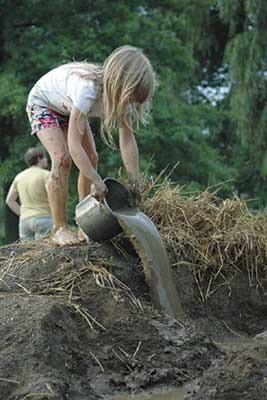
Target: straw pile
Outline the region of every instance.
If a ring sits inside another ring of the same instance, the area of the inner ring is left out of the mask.
[[[0,258],[0,297],[11,296],[9,295],[29,297],[47,296],[56,298],[58,302],[64,304],[73,309],[82,316],[93,331],[99,328],[106,329],[96,320],[95,316],[91,316],[85,306],[83,306],[83,302],[88,299],[88,294],[85,289],[93,281],[97,286],[110,292],[115,301],[120,301],[123,297],[127,297],[134,306],[139,309],[143,309],[141,303],[132,292],[130,288],[123,283],[110,272],[112,265],[112,259],[104,256],[97,256],[93,254],[88,254],[87,246],[82,248],[79,246],[69,246],[62,248],[53,245],[49,239],[40,239],[39,241],[15,243],[1,247]],[[91,244],[91,249],[95,246]]]
[[[258,289],[264,290],[264,285],[266,281],[267,251],[267,215],[263,213],[253,214],[249,211],[245,203],[237,197],[225,200],[219,199],[215,193],[205,191],[197,195],[187,196],[181,194],[181,188],[170,184],[167,180],[161,185],[145,184],[144,195],[147,199],[144,203],[143,210],[152,220],[156,225],[167,248],[174,257],[173,265],[180,266],[187,266],[191,270],[203,301],[207,300],[221,285],[227,285],[231,292],[231,282],[235,277],[238,271],[246,271],[251,286],[256,285]],[[154,191],[153,196],[148,196]]]
[[[239,271],[246,272],[251,286],[256,286],[261,293],[267,291],[267,215],[263,213],[254,214],[249,211],[245,203],[236,196],[232,199],[222,200],[214,193],[206,191],[196,195],[187,196],[183,195],[179,186],[173,186],[166,178],[163,184],[146,180],[143,184],[143,200],[142,211],[149,216],[156,226],[171,257],[172,266],[190,268],[203,302],[207,300],[220,286],[225,285],[231,290],[231,283]],[[9,292],[9,279],[15,284],[18,290],[30,295],[49,295],[61,297],[70,304],[77,304],[78,299],[83,297],[80,283],[93,278],[98,286],[110,289],[114,297],[124,294],[129,297],[137,307],[141,307],[139,301],[135,298],[130,289],[109,272],[112,266],[112,261],[104,257],[88,256],[87,252],[82,256],[79,250],[72,256],[71,246],[64,249],[57,248],[48,241],[42,240],[41,245],[37,243],[19,244],[13,245],[14,256],[10,257],[10,251],[5,257],[5,245],[1,248],[0,261],[0,284]],[[35,278],[23,277],[23,270],[35,270],[35,266],[42,262],[55,265],[50,274]],[[117,252],[124,254],[124,247],[128,243],[120,237],[111,241]],[[92,243],[89,250],[92,251]]]

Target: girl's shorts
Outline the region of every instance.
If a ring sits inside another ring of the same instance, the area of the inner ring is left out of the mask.
[[[58,127],[62,129],[68,128],[69,116],[64,116],[57,113],[55,111],[45,107],[37,105],[28,105],[26,109],[31,126],[32,130],[31,134],[34,135],[39,131],[43,129]]]

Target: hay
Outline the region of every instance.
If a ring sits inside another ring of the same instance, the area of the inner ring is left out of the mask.
[[[191,271],[203,302],[210,298],[220,287],[227,287],[231,295],[231,283],[239,272],[246,272],[250,285],[255,287],[262,293],[266,293],[267,269],[267,215],[263,213],[254,214],[247,208],[246,203],[237,197],[225,200],[220,199],[216,194],[207,190],[198,194],[185,196],[179,186],[171,184],[166,178],[162,184],[158,184],[160,176],[153,182],[146,179],[143,183],[143,198],[142,211],[150,217],[157,227],[165,245],[170,254],[173,267],[186,267]],[[73,306],[92,327],[98,324],[79,307],[84,296],[81,287],[83,281],[93,279],[98,287],[110,290],[115,300],[119,301],[120,297],[126,295],[138,309],[142,309],[141,303],[133,294],[130,289],[116,278],[110,271],[112,267],[112,260],[94,256],[87,251],[78,261],[73,259],[69,248],[60,248],[53,246],[48,240],[44,240],[39,243],[34,242],[13,244],[11,253],[10,246],[1,246],[0,263],[0,283],[7,292],[14,291],[14,283],[19,293],[24,295],[57,296]],[[23,270],[39,264],[45,266],[47,262],[55,264],[55,269],[41,278],[23,277]],[[129,255],[124,247],[128,240],[123,235],[110,241],[115,250],[128,259]]]
[[[89,282],[93,281],[98,288],[110,291],[115,301],[118,302],[124,297],[128,298],[137,309],[143,310],[140,300],[136,298],[131,289],[122,282],[110,272],[112,265],[112,259],[103,257],[96,257],[88,251],[87,245],[84,248],[84,255],[80,250],[79,244],[76,249],[72,246],[61,248],[57,247],[48,240],[41,240],[34,242],[23,242],[1,247],[0,264],[0,273],[1,297],[13,295],[14,296],[35,297],[42,296],[55,298],[61,303],[71,308],[84,319],[92,331],[96,331],[98,329],[105,330],[105,327],[97,321],[96,317],[91,315],[83,304],[87,302],[88,298],[88,292],[83,290]]]
[[[173,256],[173,266],[187,266],[191,270],[203,301],[207,300],[221,285],[227,285],[231,294],[231,282],[239,271],[246,271],[251,286],[254,285],[263,290],[266,285],[267,245],[267,215],[263,213],[254,214],[249,211],[245,203],[238,198],[223,200],[217,197],[216,193],[212,193],[208,190],[196,195],[186,196],[181,194],[181,187],[172,185],[166,179],[162,185],[156,185],[152,182],[145,185],[143,197],[146,198],[142,211],[148,215],[156,225],[167,248]]]

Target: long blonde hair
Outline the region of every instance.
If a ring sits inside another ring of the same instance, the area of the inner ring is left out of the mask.
[[[103,116],[101,119],[101,135],[104,142],[113,147],[113,141],[112,132],[114,128],[122,123],[128,124],[127,115],[129,111],[138,125],[140,123],[145,124],[147,121],[149,103],[154,93],[156,82],[154,71],[149,61],[140,49],[130,46],[121,46],[111,53],[102,66],[94,64],[84,63],[73,63],[73,67],[77,66],[85,71],[79,73],[84,79],[91,79],[95,81],[98,87],[98,95],[103,97]]]

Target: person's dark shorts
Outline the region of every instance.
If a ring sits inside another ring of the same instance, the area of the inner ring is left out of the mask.
[[[58,127],[62,129],[68,128],[69,116],[64,116],[57,113],[55,111],[45,107],[37,105],[28,105],[26,109],[29,120],[31,125],[31,130],[32,128],[31,134],[34,135],[40,130],[49,128]]]

